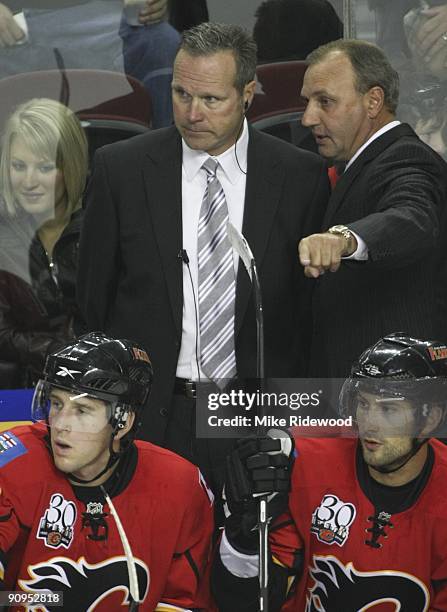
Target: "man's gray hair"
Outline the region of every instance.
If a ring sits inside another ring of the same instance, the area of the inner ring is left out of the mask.
[[[307,58],[310,67],[325,60],[329,54],[338,51],[346,55],[350,61],[356,78],[356,86],[358,91],[363,94],[376,86],[380,87],[384,93],[384,104],[391,113],[396,114],[399,98],[399,74],[394,70],[384,52],[376,45],[365,41],[353,40],[339,40],[333,41],[314,50]]]
[[[247,31],[236,25],[205,22],[183,32],[179,49],[193,56],[208,56],[223,51],[231,51],[234,55],[236,66],[235,86],[241,93],[245,85],[255,78],[257,59],[257,47],[255,41]]]

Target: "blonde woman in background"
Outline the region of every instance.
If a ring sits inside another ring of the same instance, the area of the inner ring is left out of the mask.
[[[46,355],[68,340],[73,334],[73,321],[77,314],[75,299],[75,283],[81,216],[81,200],[86,180],[88,164],[87,140],[79,121],[69,109],[54,100],[46,99],[33,99],[18,107],[6,123],[2,141],[0,166],[0,388],[31,386],[43,367]]]

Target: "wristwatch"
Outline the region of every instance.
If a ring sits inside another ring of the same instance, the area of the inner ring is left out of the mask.
[[[343,236],[346,241],[346,247],[345,251],[349,254],[352,254],[356,248],[353,249],[353,241],[354,237],[352,233],[349,228],[343,225],[334,225],[326,231],[331,234]]]

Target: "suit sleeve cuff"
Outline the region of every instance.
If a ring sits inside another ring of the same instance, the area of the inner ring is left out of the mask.
[[[349,230],[356,239],[357,243],[357,248],[351,255],[341,258],[347,260],[367,261],[369,257],[368,248],[364,240],[356,233],[349,228]]]

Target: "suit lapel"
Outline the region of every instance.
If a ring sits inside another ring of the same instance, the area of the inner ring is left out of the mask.
[[[261,270],[269,236],[279,201],[281,191],[280,187],[284,176],[284,172],[279,162],[271,159],[268,155],[268,146],[263,145],[261,135],[249,127],[249,141],[247,155],[247,174],[242,232],[252,251],[259,271]],[[251,284],[246,270],[240,260],[238,268],[236,300],[236,317],[235,330],[237,335],[241,327],[251,292]]]
[[[366,164],[373,160],[398,139],[405,136],[416,136],[414,132],[410,126],[406,124],[401,124],[386,132],[375,140],[365,149],[348,169],[342,174],[335,187],[330,198],[323,222],[323,230],[332,225],[331,220],[344,199],[345,195],[358,175],[360,174]]]
[[[162,266],[177,334],[180,341],[182,332],[183,288],[182,266],[178,256],[182,246],[182,227],[181,178],[182,158],[181,141],[175,127],[166,130],[166,138],[164,142],[158,141],[157,145],[147,152],[143,170],[145,179],[147,200],[154,225],[154,235],[159,249]],[[152,261],[143,265],[155,265]]]

